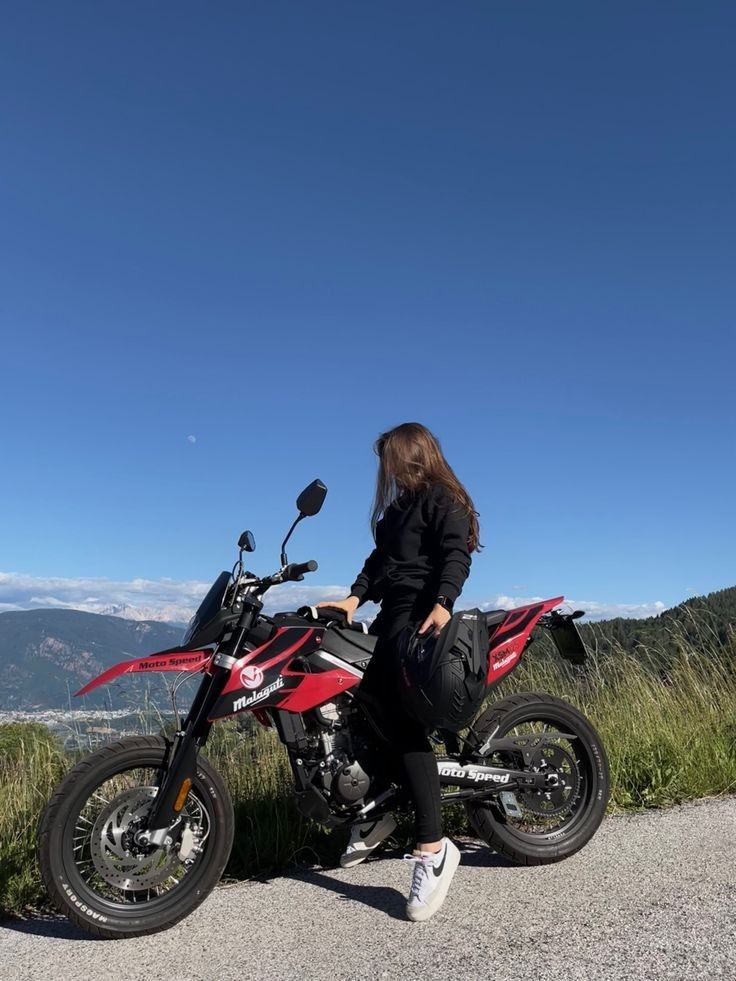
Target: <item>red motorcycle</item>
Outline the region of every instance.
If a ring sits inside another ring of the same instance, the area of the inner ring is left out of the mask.
[[[239,557],[232,571],[219,574],[192,620],[179,647],[116,665],[82,687],[78,696],[129,672],[199,672],[202,678],[190,709],[171,740],[161,736],[125,737],[82,759],[63,779],[41,817],[37,854],[43,879],[53,902],[76,924],[99,937],[114,938],[150,934],[172,926],[197,907],[217,884],[229,859],[234,833],[233,803],[221,776],[201,752],[214,722],[250,710],[262,725],[273,728],[285,747],[294,776],[296,804],[303,815],[330,827],[348,827],[387,812],[411,808],[402,788],[392,779],[379,725],[365,702],[354,696],[377,639],[360,623],[347,624],[341,612],[308,607],[267,617],[262,611],[265,591],[316,570],[316,562],[288,563],[285,547],[298,521],[321,510],[327,488],[317,479],[296,499],[299,513],[282,545],[280,570],[262,579],[244,568],[243,555],[256,547],[249,530],[239,537]],[[487,845],[520,864],[559,862],[588,843],[603,818],[609,791],[608,763],[600,738],[590,723],[576,708],[550,695],[527,693],[501,699],[485,709],[463,735],[437,730],[432,737],[445,750],[437,759],[444,804],[464,801],[472,829]],[[508,611],[486,612],[490,636],[488,691],[517,666],[536,626],[548,629],[562,657],[581,662],[586,653],[574,620],[583,613],[558,613],[563,596]]]

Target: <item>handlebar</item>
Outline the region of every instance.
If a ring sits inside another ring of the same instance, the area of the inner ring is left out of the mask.
[[[285,574],[284,580],[289,579],[296,581],[301,581],[304,574],[316,571],[318,568],[318,563],[314,560],[310,560],[304,563],[293,563],[286,567],[290,574],[289,574],[288,578]]]
[[[264,592],[269,588],[274,585],[292,581],[302,581],[305,573],[317,571],[319,565],[314,559],[307,562],[303,563],[289,563],[277,572],[262,579],[258,590],[260,593]]]

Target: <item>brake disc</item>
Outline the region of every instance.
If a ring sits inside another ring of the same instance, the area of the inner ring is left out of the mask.
[[[177,848],[156,847],[148,848],[138,846],[134,839],[136,829],[142,827],[157,792],[156,787],[140,787],[125,791],[106,805],[97,818],[91,833],[89,846],[94,867],[99,874],[108,884],[130,891],[151,889],[165,882],[181,864]]]

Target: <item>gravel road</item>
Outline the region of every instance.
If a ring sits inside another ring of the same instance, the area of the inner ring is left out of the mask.
[[[428,923],[414,925],[403,918],[404,893],[411,871],[398,854],[376,857],[353,870],[315,869],[273,879],[221,887],[186,922],[153,937],[116,942],[88,940],[63,920],[5,921],[0,927],[0,976],[10,979],[128,979],[132,981],[318,979],[472,979],[596,981],[600,979],[736,979],[736,798],[725,798],[639,815],[608,818],[588,848],[561,864],[538,868],[515,868],[472,841],[462,844],[462,861],[444,908]]]

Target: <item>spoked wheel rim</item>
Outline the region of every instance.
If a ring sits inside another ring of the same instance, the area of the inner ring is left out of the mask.
[[[531,759],[523,768],[542,773],[547,777],[545,790],[510,791],[521,814],[518,818],[506,812],[500,801],[497,806],[507,829],[520,839],[531,842],[547,841],[569,834],[576,825],[584,819],[594,791],[595,760],[585,738],[572,727],[570,721],[544,709],[536,709],[528,718],[500,728],[493,738],[525,738],[525,747],[533,753]],[[503,751],[494,753],[484,758],[485,765],[519,766],[519,756]],[[541,734],[548,738],[542,743],[537,739]]]
[[[144,904],[148,910],[166,903],[197,879],[206,859],[207,845],[213,825],[213,816],[203,795],[197,792],[196,785],[190,789],[176,825],[170,829],[166,842],[160,846],[148,846],[139,836],[157,793],[158,767],[138,765],[123,769],[107,777],[84,796],[68,819],[65,841],[65,864],[79,891],[90,895],[119,914],[129,910],[139,912]]]

